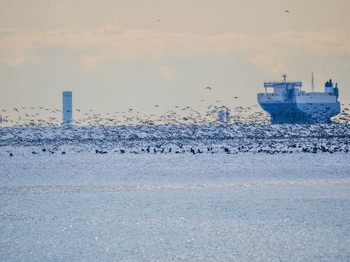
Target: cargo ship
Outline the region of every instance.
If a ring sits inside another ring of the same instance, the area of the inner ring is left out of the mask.
[[[271,124],[302,124],[325,123],[331,122],[331,118],[340,113],[340,103],[338,100],[339,94],[338,83],[334,85],[331,79],[325,83],[324,92],[314,92],[313,75],[312,78],[312,92],[307,92],[302,89],[302,82],[297,82],[287,81],[287,75],[283,74],[283,81],[271,82],[264,82],[265,93],[258,93],[257,97],[259,105],[271,116]]]

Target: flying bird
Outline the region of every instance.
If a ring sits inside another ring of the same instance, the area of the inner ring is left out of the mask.
[[[285,10],[286,13],[290,13],[289,10]]]

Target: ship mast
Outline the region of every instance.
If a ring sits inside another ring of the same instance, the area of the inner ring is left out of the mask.
[[[314,92],[314,76],[312,71],[312,75],[311,82],[312,92]]]
[[[287,74],[286,73],[282,75],[283,79],[283,82],[286,82]]]

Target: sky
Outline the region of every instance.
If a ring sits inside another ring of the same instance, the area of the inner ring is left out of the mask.
[[[177,106],[190,106],[203,111],[208,104],[219,103],[230,108],[240,105],[249,106],[257,104],[256,94],[263,91],[263,81],[280,80],[283,73],[287,73],[289,80],[302,81],[304,90],[311,91],[311,72],[315,75],[315,91],[323,91],[324,83],[331,78],[339,85],[341,103],[350,103],[350,0],[216,0],[98,0],[53,1],[49,0],[0,0],[0,109],[6,109],[2,114],[11,114],[10,109],[17,107],[31,107],[62,108],[62,91],[68,90],[73,91],[73,105],[75,109],[114,112],[134,108],[144,113],[164,112]]]

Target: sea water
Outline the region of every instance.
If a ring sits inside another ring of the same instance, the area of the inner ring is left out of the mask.
[[[12,158],[4,155],[0,158],[0,261],[203,261],[350,261],[350,174],[347,153],[328,154],[310,154],[302,153],[270,155],[249,153],[232,155],[216,154],[157,155],[111,154],[99,155],[92,152],[77,153],[64,155],[43,155],[24,154],[20,156],[20,148]]]

